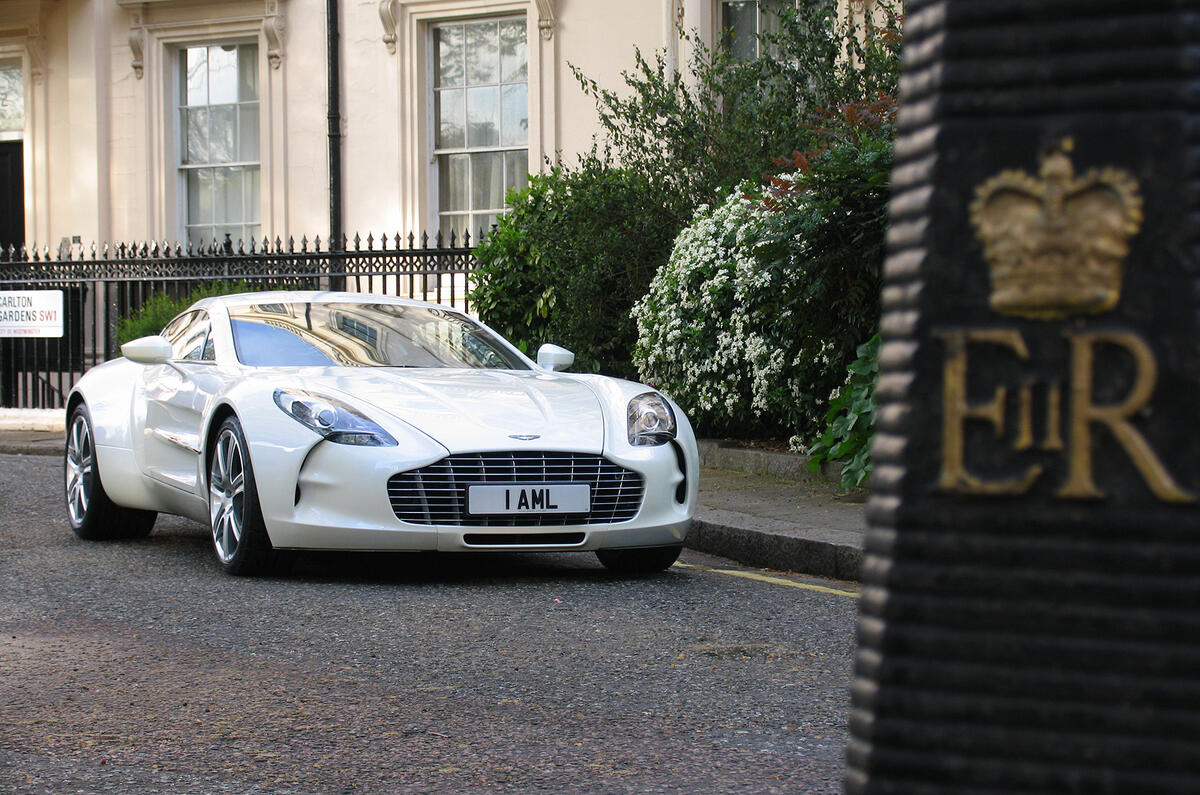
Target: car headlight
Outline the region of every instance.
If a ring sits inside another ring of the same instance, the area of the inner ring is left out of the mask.
[[[676,437],[676,422],[672,409],[664,398],[657,393],[649,392],[634,397],[628,404],[628,438],[631,445],[638,446],[662,445]]]
[[[397,441],[381,427],[341,401],[328,397],[300,390],[288,391],[276,389],[273,395],[275,403],[287,414],[301,424],[330,441],[341,444],[364,446],[397,446]]]

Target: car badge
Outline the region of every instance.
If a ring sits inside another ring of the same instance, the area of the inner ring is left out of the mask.
[[[534,440],[540,438],[540,435],[534,434],[513,434],[508,437],[516,440],[527,441]]]

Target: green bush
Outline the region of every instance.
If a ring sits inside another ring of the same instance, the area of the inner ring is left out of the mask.
[[[844,379],[858,342],[877,330],[891,155],[893,102],[883,98],[869,104],[859,103],[825,115],[824,148],[790,159],[795,172],[772,180],[764,191],[745,184],[714,209],[703,208],[677,239],[668,263],[654,277],[647,295],[633,310],[640,334],[633,354],[642,378],[672,395],[704,433],[812,438],[822,431],[829,395]]]
[[[118,320],[117,333],[119,345],[132,340],[159,334],[170,321],[198,300],[209,297],[261,289],[247,282],[231,282],[217,281],[203,284],[197,287],[184,298],[173,298],[165,293],[155,293],[136,310],[129,315]]]
[[[877,407],[876,390],[880,336],[877,334],[857,348],[857,358],[849,365],[846,383],[831,393],[828,412],[825,417],[826,427],[820,437],[805,451],[809,457],[810,470],[815,471],[826,461],[844,460],[840,481],[842,488],[848,491],[864,483],[872,470],[870,449]]]
[[[670,248],[671,238],[662,234],[665,221],[662,199],[644,175],[614,167],[595,156],[587,156],[573,169],[556,168],[545,174],[532,176],[528,188],[508,196],[511,212],[501,218],[495,231],[474,252],[478,260],[477,285],[470,297],[481,319],[531,354],[544,341],[562,345],[577,353],[576,369],[629,377],[636,374],[628,357],[637,333],[629,312],[634,302],[643,295],[654,272]]]

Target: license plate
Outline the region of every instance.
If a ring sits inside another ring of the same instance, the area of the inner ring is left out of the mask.
[[[555,513],[587,513],[590,509],[590,486],[586,484],[534,484],[536,485],[470,486],[468,490],[468,514],[532,514]]]

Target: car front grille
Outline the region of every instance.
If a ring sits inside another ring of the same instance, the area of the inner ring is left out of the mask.
[[[389,501],[398,520],[413,524],[492,527],[604,524],[628,521],[635,516],[642,503],[644,483],[641,475],[596,455],[562,452],[514,451],[453,455],[422,468],[396,474],[388,480]],[[472,485],[534,485],[538,484],[587,484],[591,490],[591,510],[585,514],[535,513],[493,515],[471,515],[467,513],[468,487]]]

